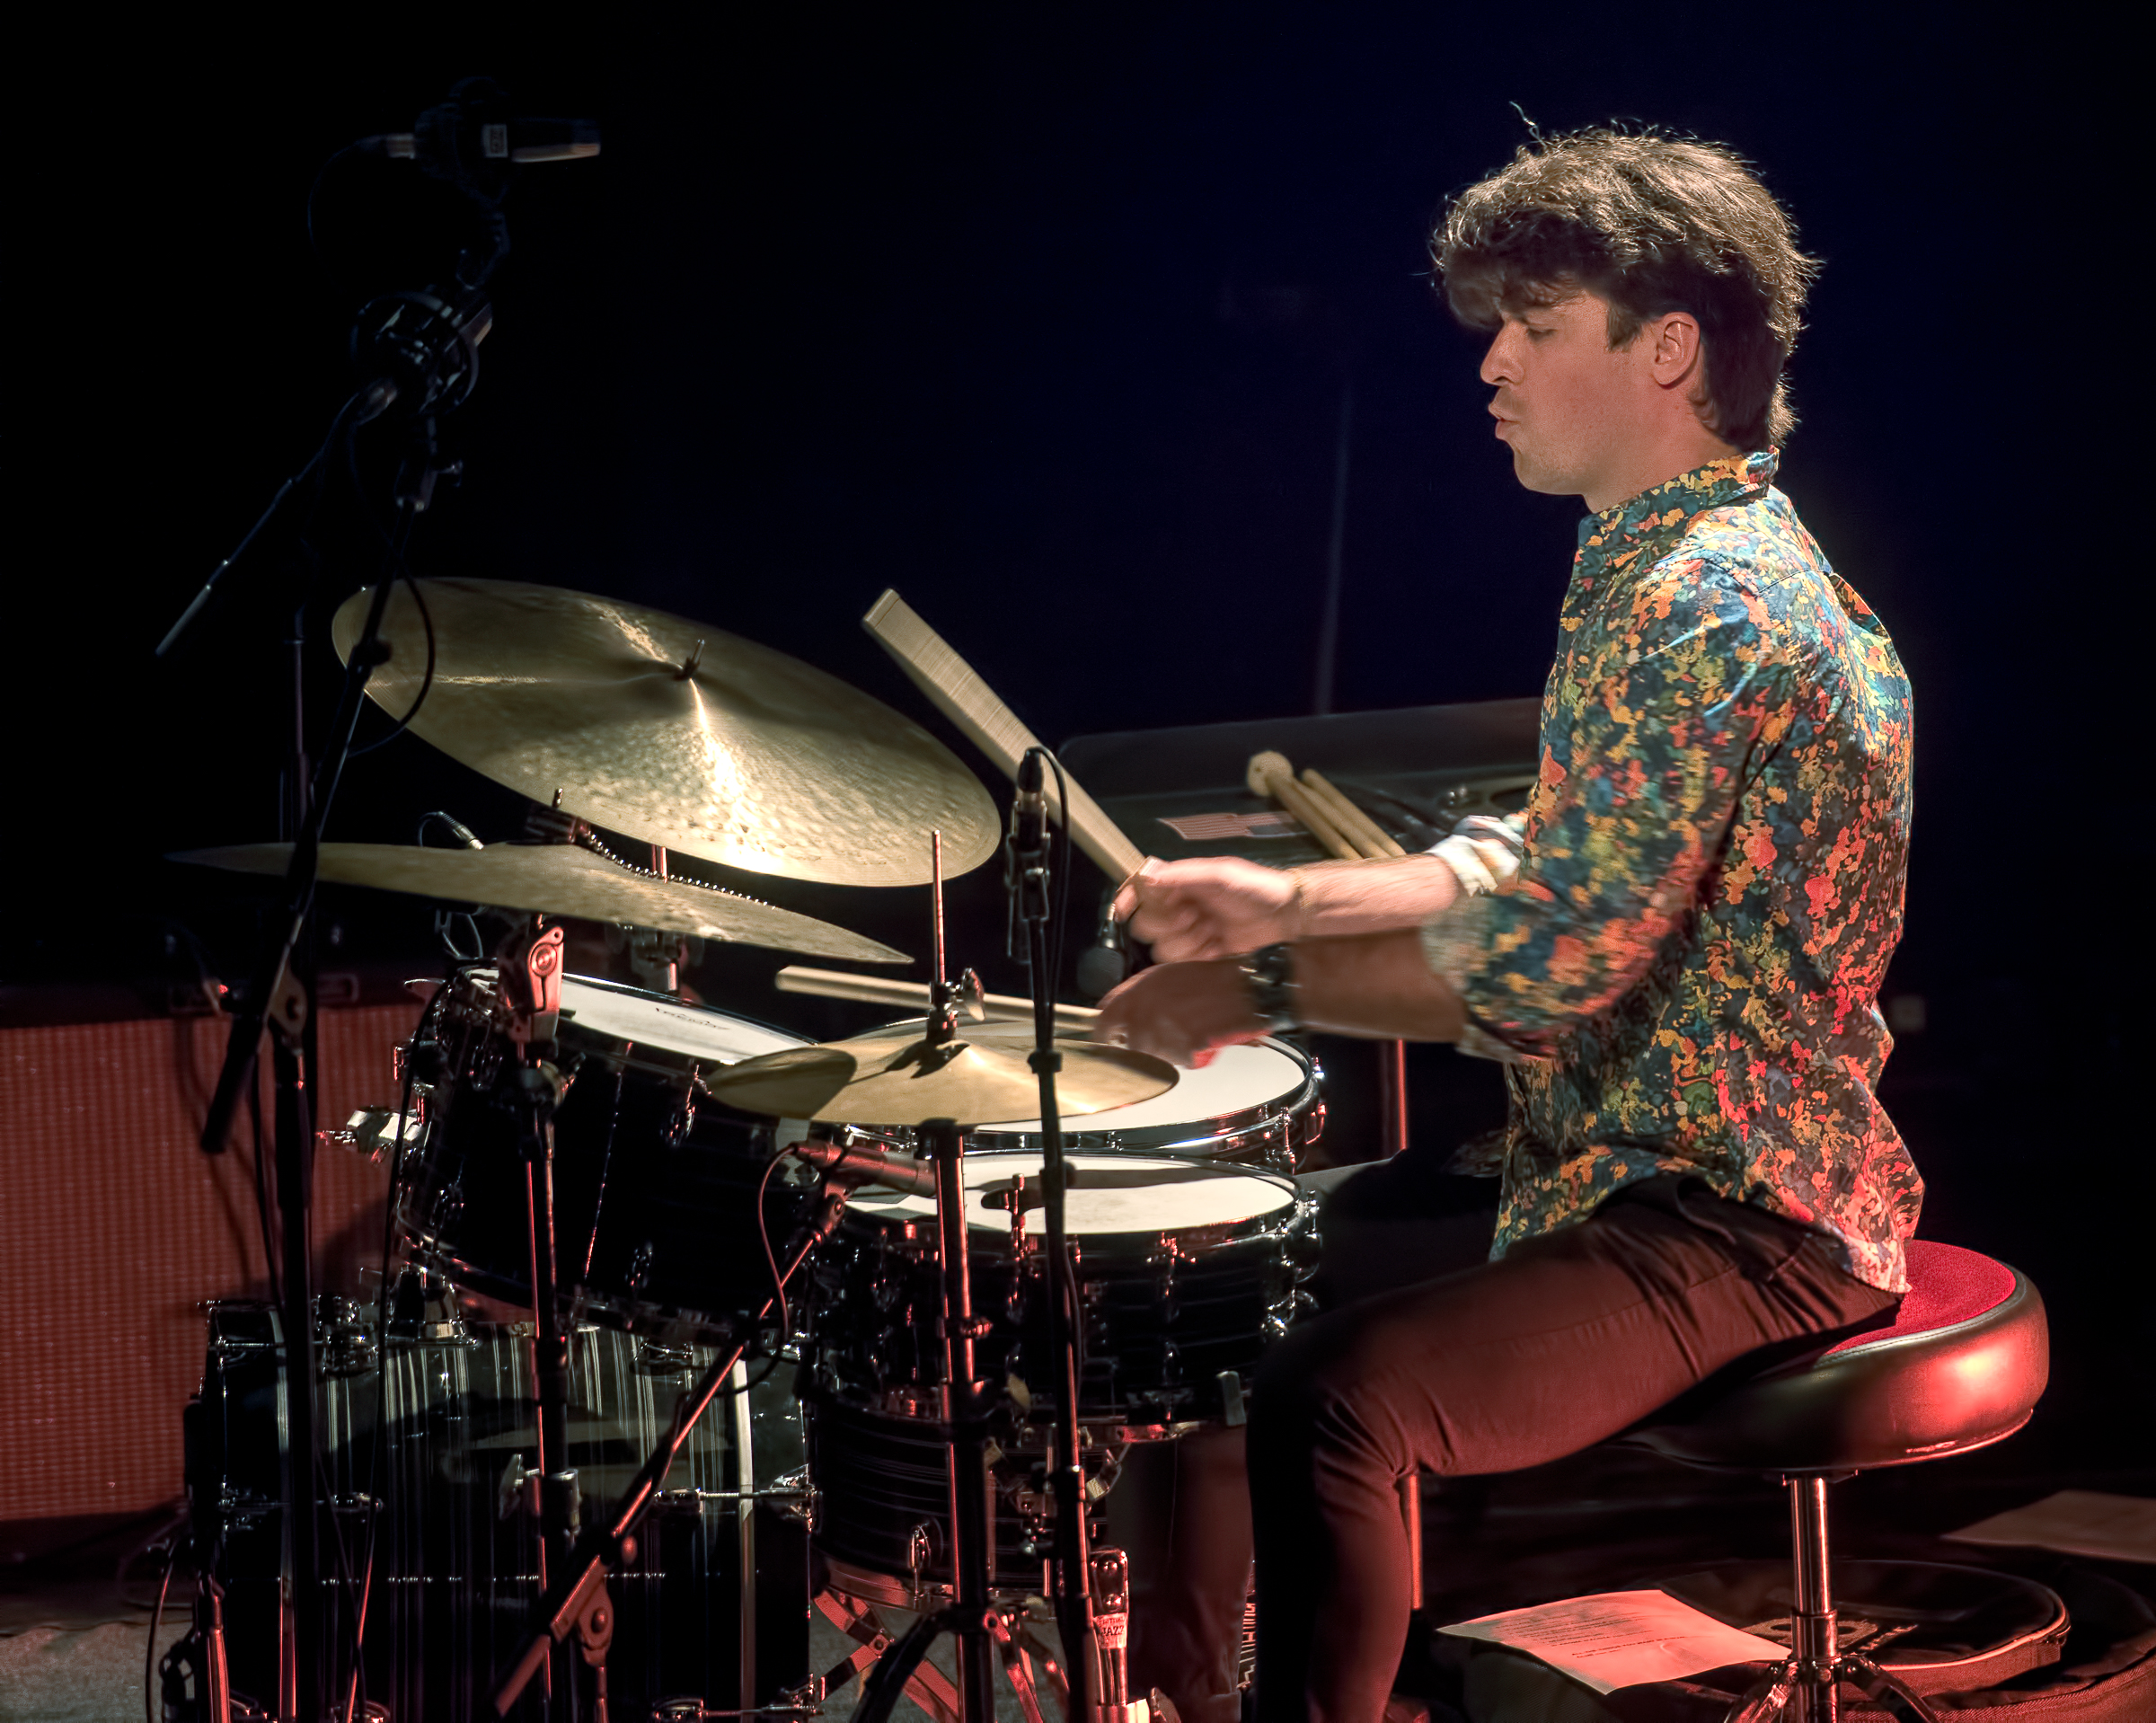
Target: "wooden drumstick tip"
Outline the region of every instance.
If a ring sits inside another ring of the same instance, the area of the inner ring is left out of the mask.
[[[1276,751],[1268,750],[1253,755],[1248,764],[1245,782],[1253,793],[1268,796],[1273,795],[1273,784],[1280,779],[1294,780],[1293,767],[1286,756]]]

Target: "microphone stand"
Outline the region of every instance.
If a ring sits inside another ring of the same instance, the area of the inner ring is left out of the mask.
[[[305,595],[295,608],[289,651],[292,698],[284,826],[292,847],[277,937],[262,957],[233,1021],[218,1081],[199,1143],[205,1154],[224,1153],[238,1106],[255,1079],[264,1032],[271,1032],[275,1181],[280,1224],[281,1315],[286,1356],[287,1444],[294,1459],[287,1522],[293,1577],[289,1604],[293,1700],[297,1723],[315,1723],[326,1715],[328,1639],[320,1531],[311,1212],[314,1138],[310,1083],[320,1077],[314,1046],[316,1005],[313,921],[323,833],[352,749],[367,682],[391,654],[380,631],[415,519],[431,502],[437,482],[455,469],[439,460],[433,413],[461,404],[476,376],[476,346],[490,323],[491,310],[473,293],[430,321],[411,315],[402,295],[383,317],[364,312],[354,342],[384,368],[342,407],[314,462],[285,487],[161,642],[158,656],[169,656],[212,605],[224,579],[297,485],[366,424],[402,399],[414,410],[410,450],[397,474],[393,522],[384,536],[383,561],[359,636],[353,646],[324,754],[310,764],[305,708]]]
[[[1066,1170],[1056,1088],[1061,1059],[1055,1048],[1055,976],[1050,959],[1051,878],[1042,791],[1044,750],[1035,747],[1021,761],[1012,843],[1014,915],[1026,929],[1036,1046],[1029,1060],[1038,1076],[1042,1136],[1045,1253],[1049,1278],[1049,1350],[1058,1374],[1049,1477],[1055,1508],[1054,1602],[1068,1667],[1070,1723],[1100,1723],[1124,1705],[1121,1693],[1105,1693],[1100,1640],[1093,1604],[1082,1434],[1078,1419],[1078,1290],[1065,1230]]]

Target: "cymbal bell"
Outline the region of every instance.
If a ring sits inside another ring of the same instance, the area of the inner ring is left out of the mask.
[[[571,844],[499,844],[478,850],[331,842],[321,845],[320,879],[437,899],[639,926],[782,950],[850,957],[869,963],[906,962],[907,955],[826,922],[687,880],[637,872]],[[291,844],[260,844],[182,853],[172,859],[236,871],[282,875],[290,865]]]
[[[931,1046],[920,1026],[881,1031],[836,1043],[784,1050],[742,1062],[705,1079],[713,1096],[742,1110],[786,1118],[888,1127],[913,1127],[940,1118],[974,1126],[1039,1110],[1038,1080],[1028,1062],[1034,1038],[1029,1024],[964,1024],[949,1042]],[[1059,1113],[1074,1118],[1135,1103],[1168,1091],[1178,1081],[1175,1067],[1150,1056],[1089,1041],[1057,1041],[1064,1063],[1056,1079]]]
[[[976,776],[935,738],[874,697],[789,656],[701,623],[591,595],[519,582],[455,579],[418,580],[425,614],[405,582],[392,592],[382,629],[392,655],[368,680],[367,695],[400,719],[415,705],[411,730],[466,765],[531,798],[612,831],[748,871],[832,883],[915,885],[931,879],[929,832],[941,831],[946,878],[971,870],[994,853],[1001,835],[994,808]],[[364,625],[372,593],[363,589],[338,608],[331,629],[338,653],[348,658]]]

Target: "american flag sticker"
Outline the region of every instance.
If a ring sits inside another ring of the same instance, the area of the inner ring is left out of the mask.
[[[1272,810],[1250,813],[1227,812],[1160,818],[1160,822],[1186,842],[1215,842],[1257,838],[1283,838],[1304,835],[1303,826],[1285,815]]]

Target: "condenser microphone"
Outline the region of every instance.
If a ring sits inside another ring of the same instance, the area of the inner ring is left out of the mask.
[[[522,164],[589,158],[601,153],[599,122],[580,119],[513,118],[428,128],[417,121],[413,131],[384,133],[356,140],[355,149],[433,167],[467,159]]]
[[[790,1151],[829,1177],[849,1184],[869,1183],[907,1193],[934,1197],[937,1188],[937,1174],[933,1165],[896,1156],[885,1149],[863,1144],[840,1144],[817,1141],[805,1141],[791,1144]]]

